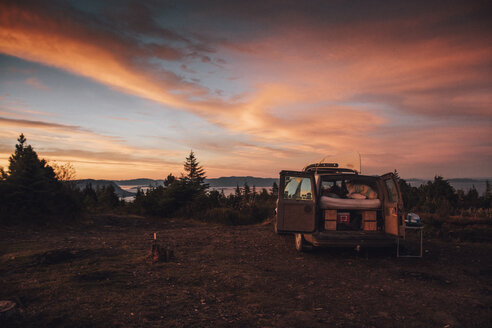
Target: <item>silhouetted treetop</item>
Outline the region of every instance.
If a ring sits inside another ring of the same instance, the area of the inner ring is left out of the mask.
[[[70,216],[80,211],[80,205],[74,191],[60,182],[57,177],[52,167],[48,165],[44,159],[39,159],[37,154],[30,145],[27,145],[25,136],[22,133],[17,140],[14,153],[9,158],[9,164],[7,172],[2,172],[2,179],[0,185],[0,217],[11,222],[30,221],[42,221],[48,217],[63,216]]]
[[[205,184],[204,181],[206,177],[205,172],[202,166],[200,166],[198,161],[193,151],[192,150],[184,163],[184,169],[186,173],[182,179],[200,189],[204,190],[208,188],[208,184]]]
[[[38,184],[42,181],[45,183],[52,183],[57,182],[56,176],[52,168],[48,165],[44,159],[40,160],[37,154],[30,145],[26,145],[26,138],[22,133],[17,140],[18,142],[15,147],[15,152],[9,157],[9,165],[6,178],[6,182],[24,185]]]

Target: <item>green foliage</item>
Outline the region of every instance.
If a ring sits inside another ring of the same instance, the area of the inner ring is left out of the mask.
[[[409,184],[403,179],[400,178],[398,181],[402,196],[405,207],[406,210],[410,210],[415,208],[419,205],[420,199],[420,194],[418,188],[414,187],[413,187]]]
[[[474,218],[459,216],[454,216],[440,217],[439,215],[431,214],[425,214],[421,216],[424,223],[424,230],[426,235],[429,236],[438,237],[447,240],[482,242],[488,242],[492,233],[492,221],[487,218]]]
[[[170,173],[165,180],[164,183],[165,186],[168,186],[172,184],[176,181],[176,177],[171,173]]]
[[[58,180],[52,167],[48,166],[45,160],[39,159],[37,154],[30,145],[26,145],[26,138],[21,134],[15,147],[15,152],[10,156],[8,171],[6,172],[2,170],[0,184],[0,207],[1,219],[11,223],[22,222],[42,222],[49,218],[72,216],[80,212],[82,208],[82,203],[77,193],[69,184],[65,184]]]
[[[184,163],[184,169],[186,173],[180,179],[176,179],[172,174],[168,175],[162,187],[151,188],[145,193],[139,190],[133,203],[132,210],[136,213],[146,215],[163,217],[180,216],[189,216],[207,206],[205,200],[205,191],[209,186],[204,183],[205,177],[205,171],[200,165],[192,150]]]
[[[412,187],[403,179],[398,180],[406,211],[416,211],[422,213],[436,214],[441,217],[453,215],[464,215],[466,216],[479,214],[483,216],[490,216],[491,202],[490,192],[485,191],[484,195],[481,197],[474,186],[466,192],[462,190],[455,190],[448,181],[437,175],[433,181],[429,181],[425,184],[418,187]]]
[[[184,163],[184,169],[186,173],[181,179],[183,181],[191,185],[194,189],[199,190],[205,190],[209,187],[208,184],[205,184],[204,181],[206,177],[205,172],[202,166],[200,166],[192,150]]]
[[[238,185],[235,193],[226,197],[223,191],[219,192],[215,190],[207,191],[208,185],[204,184],[205,171],[199,164],[192,151],[184,163],[185,174],[178,180],[172,174],[168,175],[163,186],[151,188],[145,193],[138,189],[135,200],[130,206],[134,213],[159,217],[187,217],[210,222],[216,222],[226,224],[248,224],[260,222],[273,215],[276,198],[263,189],[261,193],[257,194],[255,185],[252,189],[246,183],[242,189]]]
[[[115,192],[115,189],[113,185],[107,185],[109,186],[104,186],[101,188],[97,190],[96,194],[98,207],[102,209],[109,210],[115,209],[119,204],[119,199]]]
[[[272,197],[277,198],[278,196],[279,188],[276,182],[274,182],[272,188]]]

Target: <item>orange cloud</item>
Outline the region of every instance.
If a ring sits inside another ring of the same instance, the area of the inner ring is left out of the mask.
[[[4,118],[0,117],[0,166],[7,167],[9,154],[13,153],[15,140],[21,131],[27,136],[29,142],[35,149],[41,158],[48,160],[67,161],[74,163],[79,178],[96,177],[103,178],[103,173],[109,178],[128,178],[129,171],[133,174],[140,172],[154,172],[150,174],[155,178],[160,178],[164,175],[162,169],[175,173],[179,172],[182,167],[182,159],[186,155],[180,151],[158,148],[130,146],[123,138],[101,135],[80,127],[55,123],[51,122]]]
[[[228,60],[220,63],[227,66],[227,75],[238,77],[247,86],[234,98],[226,98],[212,92],[213,88],[200,85],[198,79],[193,83],[150,62],[156,58],[172,61],[182,61],[188,57],[203,63],[219,63],[199,49],[184,48],[175,45],[182,43],[189,46],[190,39],[168,30],[159,30],[154,21],[122,36],[107,30],[91,21],[86,24],[79,16],[54,18],[41,8],[22,8],[10,3],[0,9],[0,52],[65,70],[130,94],[193,113],[239,136],[235,139],[189,141],[209,152],[209,166],[218,171],[255,169],[261,172],[278,169],[279,163],[302,167],[306,161],[350,149],[357,149],[367,155],[369,168],[401,166],[411,172],[414,168],[409,163],[424,165],[447,163],[454,158],[464,158],[462,154],[472,150],[481,161],[490,153],[490,144],[481,140],[490,140],[491,98],[490,93],[492,48],[489,35],[480,30],[480,23],[459,23],[456,28],[448,23],[462,16],[471,15],[478,9],[460,5],[438,6],[441,10],[424,10],[411,6],[409,13],[397,11],[391,3],[381,12],[363,6],[337,16],[332,4],[322,6],[319,13],[285,4],[274,17],[261,16],[258,7],[237,11],[237,5],[218,6],[217,11],[244,20],[253,16],[266,32],[235,39],[210,38],[210,46],[207,53],[218,52]],[[90,146],[99,151],[90,154],[78,152],[79,159],[100,156],[124,163],[124,156],[115,155],[110,151],[117,143],[121,151],[117,154],[134,153],[144,160],[158,154],[155,149],[139,150],[122,141],[105,138],[100,140],[81,128],[64,135],[72,144],[73,154]],[[38,129],[65,131],[64,127],[10,117],[2,120],[5,127],[20,126]],[[175,43],[144,45],[128,36],[138,32],[158,35]],[[200,73],[185,64],[179,63],[184,72],[195,75]],[[359,16],[365,9],[370,10],[374,16]],[[138,20],[126,23],[135,27]],[[457,129],[457,122],[465,124]],[[475,32],[480,37],[470,37]]]

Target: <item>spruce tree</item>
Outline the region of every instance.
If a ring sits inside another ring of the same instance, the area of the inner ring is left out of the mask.
[[[3,201],[1,206],[6,216],[32,220],[40,217],[44,217],[58,214],[58,209],[62,206],[66,206],[60,200],[62,187],[53,170],[44,160],[40,160],[37,154],[30,145],[26,145],[26,138],[21,134],[15,147],[15,152],[10,157],[8,171],[3,173],[5,186],[1,188],[6,194],[2,195]]]
[[[272,197],[276,199],[278,197],[279,189],[279,188],[276,182],[273,182],[272,189],[271,193]]]
[[[172,184],[176,181],[176,178],[171,172],[164,181],[164,186],[166,186],[166,187]]]
[[[56,176],[52,168],[48,166],[45,160],[40,160],[37,154],[30,145],[25,145],[26,139],[22,133],[17,140],[18,142],[15,147],[16,148],[14,154],[9,157],[9,166],[6,179],[9,182],[15,184],[19,184],[26,187],[30,185],[38,185],[42,183],[47,184],[57,182]]]
[[[206,190],[210,186],[204,183],[205,177],[206,179],[205,171],[202,166],[200,166],[198,161],[193,151],[192,150],[184,163],[184,169],[186,173],[182,179],[186,182],[191,184],[195,189],[202,191]]]
[[[243,192],[245,201],[248,202],[250,200],[251,192],[250,188],[247,182],[244,183]]]
[[[492,208],[492,189],[489,180],[486,180],[486,189],[484,195],[484,208]]]

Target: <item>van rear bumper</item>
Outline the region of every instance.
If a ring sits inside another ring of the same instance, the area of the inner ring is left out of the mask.
[[[323,232],[319,232],[304,235],[306,241],[317,247],[354,247],[358,246],[363,247],[390,247],[395,245],[397,240],[397,236],[388,235],[383,232],[373,231],[325,231]]]

